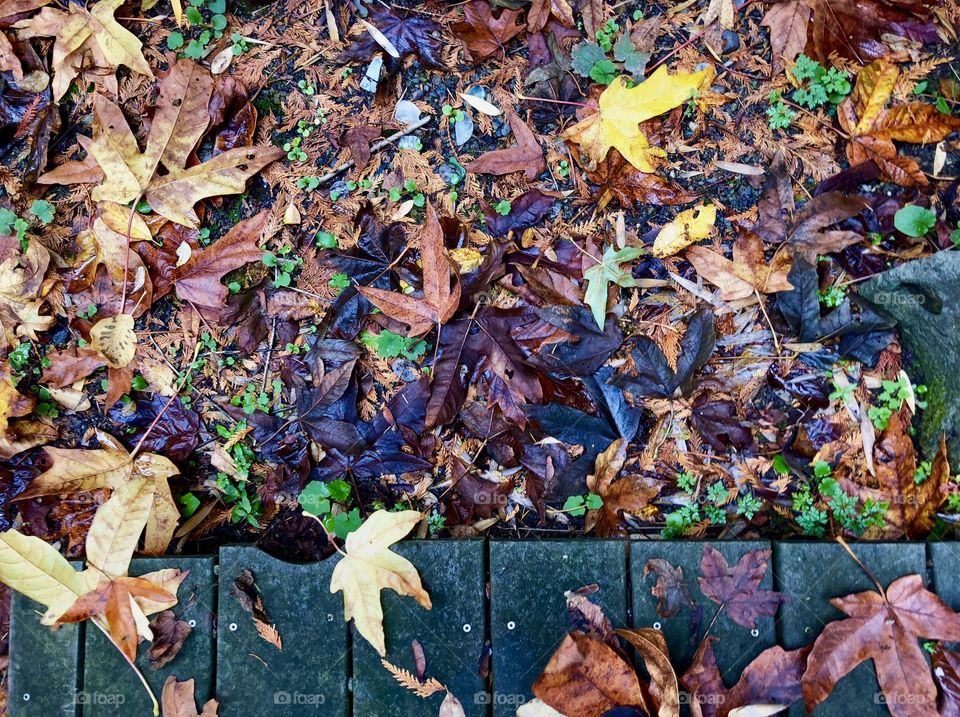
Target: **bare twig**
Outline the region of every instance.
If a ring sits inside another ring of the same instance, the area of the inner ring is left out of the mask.
[[[396,140],[401,138],[426,125],[432,120],[432,116],[426,116],[415,123],[375,144],[370,148],[371,154],[374,153],[387,146]],[[324,184],[338,175],[343,172],[354,166],[354,160],[349,160],[319,178],[319,184]]]

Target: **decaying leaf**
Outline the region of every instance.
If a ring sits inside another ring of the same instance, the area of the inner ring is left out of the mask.
[[[699,246],[693,246],[687,249],[686,256],[699,275],[720,288],[722,298],[727,301],[744,299],[758,293],[770,293],[789,290],[793,288],[787,279],[791,263],[790,254],[778,250],[769,261],[765,258],[762,240],[755,233],[743,231],[733,245],[733,261],[710,249]]]
[[[118,90],[115,70],[124,65],[133,71],[151,78],[153,74],[142,53],[142,45],[137,37],[117,22],[113,15],[124,0],[101,0],[88,9],[83,5],[72,3],[67,5],[68,11],[44,6],[35,17],[16,23],[24,37],[55,37],[53,56],[54,77],[53,82],[54,100],[60,100],[81,71],[92,80],[102,82],[111,94],[116,95]]]
[[[644,579],[650,574],[656,575],[656,581],[651,590],[651,594],[658,599],[657,608],[657,614],[665,619],[675,616],[684,605],[691,606],[693,602],[686,584],[681,567],[675,567],[665,560],[657,558],[649,560],[644,567],[643,574]]]
[[[589,180],[597,185],[600,193],[596,200],[597,211],[603,210],[613,198],[624,208],[637,207],[644,205],[670,205],[691,203],[696,200],[697,195],[676,183],[654,174],[643,172],[630,165],[616,149],[611,149],[604,160],[597,167],[595,171],[588,173]]]
[[[460,298],[460,280],[455,276],[452,290],[450,276],[453,268],[443,241],[443,233],[435,210],[428,204],[422,232],[420,251],[423,270],[423,298],[418,298],[408,295],[365,286],[359,287],[359,292],[387,315],[408,325],[408,336],[416,336],[425,333],[434,327],[444,323],[454,314]]]
[[[133,458],[120,443],[102,432],[99,436],[102,448],[98,450],[49,448],[45,449],[53,465],[49,470],[36,477],[16,499],[21,500],[47,495],[54,495],[107,488],[116,491],[131,480],[143,478],[156,485],[156,495],[152,502],[146,529],[145,553],[157,555],[164,554],[179,521],[179,513],[167,483],[168,478],[180,472],[167,458],[154,454],[140,454]]]
[[[94,199],[124,204],[143,197],[154,212],[174,222],[196,228],[200,222],[193,205],[205,198],[243,192],[247,179],[284,154],[276,147],[239,147],[217,154],[205,162],[188,167],[188,158],[210,124],[208,109],[214,82],[207,69],[185,58],[177,62],[160,82],[160,94],[156,111],[151,123],[145,151],[141,152],[137,140],[118,105],[98,93],[94,98],[94,109],[99,131],[89,150],[103,172],[105,181],[91,192]],[[79,176],[64,183],[91,181],[89,177]]]
[[[534,181],[546,167],[543,157],[543,151],[535,135],[523,120],[513,110],[508,110],[507,117],[518,144],[508,149],[490,150],[466,165],[467,171],[482,174],[502,175],[524,170],[528,181]]]
[[[137,343],[137,336],[134,330],[134,318],[128,314],[120,314],[115,316],[100,320],[90,329],[91,341],[91,347],[102,355],[111,368],[123,368],[129,365],[135,356]]]
[[[499,17],[495,17],[488,3],[481,0],[472,0],[464,5],[464,21],[453,25],[452,29],[462,42],[468,59],[478,62],[498,53],[505,54],[505,45],[513,38],[526,29],[526,24],[519,21],[522,12],[505,8],[500,10]]]
[[[716,220],[716,206],[711,204],[691,209],[681,212],[672,220],[662,227],[655,240],[652,252],[655,257],[662,258],[673,255],[698,241],[708,238],[713,230]]]
[[[377,651],[382,658],[386,654],[385,641],[382,623],[383,615],[379,592],[387,587],[402,595],[412,596],[424,608],[431,609],[430,597],[423,588],[416,568],[407,560],[389,550],[389,546],[402,538],[424,517],[417,511],[390,512],[379,510],[369,516],[359,529],[348,534],[345,543],[343,556],[335,567],[331,578],[330,589],[332,593],[344,591],[344,616],[347,621],[353,618],[356,629]]]
[[[0,261],[0,328],[2,332],[0,341],[16,347],[19,342],[18,336],[27,336],[37,341],[36,332],[48,330],[54,322],[54,316],[41,316],[44,291],[43,283],[50,260],[49,252],[37,242],[31,242],[25,251],[13,250]]]
[[[163,717],[218,717],[218,702],[214,699],[208,700],[203,706],[202,712],[198,713],[196,709],[194,679],[192,678],[182,682],[177,680],[174,675],[170,675],[164,683],[161,697],[162,711]]]
[[[604,537],[614,535],[623,530],[622,512],[637,514],[647,507],[659,492],[659,484],[640,475],[629,475],[616,480],[626,460],[627,440],[622,438],[615,441],[602,453],[597,457],[594,473],[587,477],[587,486],[590,491],[602,498],[603,504],[599,509],[587,511],[584,528],[586,532],[596,528],[598,535]]]

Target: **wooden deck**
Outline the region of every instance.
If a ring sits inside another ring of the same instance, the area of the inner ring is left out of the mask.
[[[704,609],[700,625],[710,624],[715,606],[700,595],[696,582],[703,542],[581,540],[406,541],[395,548],[417,566],[434,603],[431,612],[386,590],[383,595],[389,661],[413,671],[412,639],[424,646],[428,676],[439,679],[458,697],[471,717],[506,717],[531,696],[530,687],[567,630],[564,592],[595,582],[601,587],[595,597],[616,626],[657,626],[665,632],[678,671],[685,669],[697,646],[690,639],[690,612],[686,608],[669,621],[658,618],[643,567],[654,556],[682,567],[692,596]],[[333,561],[302,566],[281,562],[251,547],[222,547],[218,556],[134,560],[132,576],[165,566],[191,570],[174,612],[194,627],[178,657],[160,671],[150,669],[143,644],[140,651],[143,671],[158,695],[167,675],[195,679],[198,702],[217,697],[222,717],[283,717],[304,715],[383,717],[436,715],[441,695],[423,700],[398,687],[372,648],[343,623],[342,594],[331,594],[328,587]],[[39,607],[19,595],[14,598],[10,639],[10,717],[134,717],[151,715],[149,702],[137,679],[98,630],[75,625],[53,630],[39,624]],[[771,546],[774,557],[763,587],[779,589],[791,598],[775,619],[763,619],[752,632],[721,616],[713,626],[718,663],[729,685],[736,680],[745,663],[775,642],[792,649],[811,642],[825,623],[840,616],[828,599],[873,586],[838,544],[821,543],[711,542],[732,562],[746,551]],[[884,585],[903,574],[920,573],[953,608],[960,609],[960,547],[950,543],[876,543],[854,545],[855,551]],[[888,715],[869,663],[846,677],[816,715]],[[229,593],[234,580],[244,567],[254,573],[266,610],[282,636],[282,651],[259,637],[251,617]],[[480,678],[477,665],[492,648],[491,678]],[[805,714],[797,705],[791,714]]]

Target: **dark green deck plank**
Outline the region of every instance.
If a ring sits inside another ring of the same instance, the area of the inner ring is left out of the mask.
[[[330,594],[329,583],[335,559],[304,565],[285,563],[251,547],[225,547],[220,549],[216,689],[221,717],[322,715],[326,717],[346,717],[349,707],[347,686],[350,663],[341,594]],[[282,637],[282,651],[258,636],[252,618],[229,593],[233,582],[244,568],[251,570],[263,599],[265,609]]]
[[[927,546],[929,555],[932,565],[932,583],[934,592],[954,610],[960,610],[960,581],[958,577],[960,573],[960,544],[951,541],[930,543]]]
[[[171,556],[162,558],[142,558],[131,561],[129,575],[138,576],[161,569],[172,568],[190,571],[178,591],[178,604],[171,609],[178,618],[191,624],[192,630],[177,656],[160,670],[153,669],[147,655],[150,643],[140,643],[137,664],[159,701],[166,677],[172,675],[181,681],[195,679],[195,694],[200,706],[213,695],[214,620],[215,612],[215,558]],[[88,626],[85,636],[83,689],[79,694],[84,717],[129,717],[133,715],[151,715],[151,703],[141,683],[117,650],[100,630]]]
[[[701,594],[698,581],[704,546],[709,544],[720,552],[732,567],[747,552],[771,548],[767,541],[713,541],[709,542],[632,540],[630,555],[634,628],[660,626],[668,643],[672,660],[679,675],[686,670],[693,658],[701,637],[707,634],[717,637],[714,650],[721,674],[728,683],[736,681],[745,666],[765,649],[776,643],[775,618],[765,617],[756,620],[756,628],[752,630],[737,624],[725,613],[717,614],[721,607]],[[666,619],[659,617],[656,611],[657,600],[650,592],[656,581],[653,573],[644,580],[643,571],[648,561],[655,558],[667,560],[672,566],[681,568],[690,596],[697,607],[702,610],[696,632],[692,632],[694,610],[685,606],[673,617]],[[769,590],[773,588],[772,556],[761,582],[761,589]]]
[[[780,642],[786,649],[793,649],[812,643],[828,622],[842,618],[843,614],[830,604],[830,599],[875,588],[871,580],[839,544],[803,542],[774,544],[777,588],[792,599],[781,607],[778,626]],[[852,714],[862,717],[880,717],[889,714],[878,687],[871,660],[858,667],[839,682],[830,697],[812,713],[817,717],[847,717]],[[864,565],[871,570],[884,587],[897,578],[912,573],[926,574],[925,546],[921,543],[858,543],[851,546]],[[796,704],[789,713],[798,717],[805,714],[802,705]]]
[[[389,590],[381,591],[388,661],[416,674],[411,644],[414,639],[422,645],[426,661],[426,676],[438,679],[461,701],[468,717],[481,717],[487,714],[485,681],[476,673],[486,634],[486,611],[484,565],[484,542],[479,540],[435,541],[412,540],[399,543],[393,549],[415,565],[431,598],[432,608],[429,612],[409,597],[401,597]],[[425,700],[400,687],[383,665],[377,652],[354,629],[353,634],[353,714],[368,717],[418,717],[436,712],[443,697],[442,693]]]
[[[498,717],[515,714],[518,704],[531,698],[530,688],[569,629],[564,593],[596,582],[601,589],[590,598],[602,607],[615,626],[625,626],[627,617],[626,588],[626,546],[623,541],[583,539],[564,541],[528,541],[491,541],[489,559],[491,600],[490,627],[493,650],[493,716]]]
[[[9,643],[9,717],[63,717],[79,715],[77,696],[79,676],[80,643],[85,626],[75,624],[62,626],[55,629],[40,623],[40,617],[46,611],[43,606],[15,592],[12,597]]]

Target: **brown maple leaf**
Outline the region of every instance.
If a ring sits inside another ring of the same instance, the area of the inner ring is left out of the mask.
[[[646,509],[659,492],[659,486],[642,475],[629,475],[616,480],[626,460],[627,439],[621,438],[611,444],[596,460],[594,473],[586,478],[588,490],[602,498],[603,504],[599,509],[587,511],[584,529],[587,533],[595,527],[599,536],[611,536],[623,531],[623,513],[637,514]]]
[[[919,639],[960,640],[960,616],[934,594],[924,588],[920,575],[908,575],[893,581],[885,591],[878,585],[878,592],[866,591],[831,600],[831,604],[845,614],[848,618],[828,623],[813,645],[802,681],[805,706],[809,712],[828,697],[836,683],[864,661],[872,659],[888,707],[895,717],[933,717],[937,715],[937,691]]]
[[[952,132],[960,129],[960,119],[940,112],[934,106],[919,102],[913,102],[886,108],[899,75],[899,69],[891,63],[883,60],[877,60],[862,69],[858,75],[853,91],[838,107],[838,119],[842,128],[851,136],[846,148],[847,157],[852,165],[872,160],[886,178],[902,186],[923,188],[930,184],[915,160],[899,155],[893,141],[923,144],[939,142]]]
[[[224,275],[249,263],[260,261],[263,252],[258,245],[269,220],[270,210],[264,210],[258,214],[242,221],[236,225],[224,236],[203,250],[192,253],[188,261],[174,270],[173,281],[177,295],[181,299],[202,306],[217,308],[223,307],[229,294],[229,289],[220,282]]]
[[[611,149],[604,161],[598,165],[596,171],[588,173],[589,181],[599,186],[599,196],[595,195],[597,210],[603,210],[612,199],[616,199],[621,206],[628,209],[642,205],[650,205],[659,206],[684,204],[696,201],[697,195],[670,181],[655,174],[643,172],[635,168],[615,149]]]
[[[358,287],[358,291],[389,317],[408,325],[408,336],[418,336],[447,321],[456,310],[460,299],[461,289],[459,279],[454,273],[453,288],[451,289],[451,274],[453,267],[443,241],[443,233],[435,209],[428,202],[423,227],[421,232],[420,251],[423,274],[422,298],[364,286]]]
[[[526,23],[517,21],[523,12],[502,8],[498,18],[494,16],[488,3],[484,0],[472,0],[463,6],[465,21],[454,24],[451,28],[463,44],[465,54],[468,59],[476,63],[498,53],[505,55],[505,45],[513,38],[526,29]]]
[[[779,605],[785,601],[785,597],[777,592],[759,589],[771,552],[768,548],[746,552],[734,566],[730,567],[722,554],[710,545],[705,545],[700,566],[702,575],[698,579],[701,591],[705,596],[725,609],[733,621],[746,628],[755,629],[755,620],[762,616],[775,617]]]
[[[932,529],[934,514],[945,499],[947,488],[950,483],[950,473],[947,455],[946,438],[942,434],[939,450],[932,462],[929,476],[918,484],[915,479],[917,466],[916,454],[912,439],[907,430],[909,422],[904,420],[899,413],[893,413],[875,446],[873,458],[876,474],[876,484],[867,485],[851,478],[840,478],[839,482],[844,491],[863,499],[888,504],[882,527],[870,529],[863,537],[867,539],[894,539],[905,536],[912,538],[923,537]]]
[[[777,251],[769,262],[764,255],[763,241],[754,232],[742,231],[733,246],[733,262],[716,252],[703,246],[692,246],[687,249],[686,256],[699,275],[720,288],[722,300],[729,301],[744,299],[758,293],[770,293],[790,290],[794,288],[787,279],[791,264],[790,255],[784,251]]]
[[[684,605],[693,606],[693,602],[686,584],[681,567],[675,567],[665,559],[651,559],[646,564],[643,571],[643,577],[645,578],[652,573],[656,576],[656,581],[651,590],[651,594],[658,599],[656,610],[659,617],[668,618],[675,616]]]
[[[769,28],[772,53],[772,68],[774,76],[780,74],[788,64],[793,62],[799,54],[803,52],[807,43],[808,29],[811,14],[811,10],[807,0],[789,0],[771,5],[760,24]]]
[[[679,682],[691,693],[689,703],[693,717],[725,717],[735,710],[745,715],[754,713],[748,709],[752,706],[758,706],[758,714],[773,714],[762,709],[773,705],[789,706],[802,698],[801,679],[810,647],[789,651],[777,646],[766,649],[747,665],[737,683],[731,688],[725,688],[711,645],[718,639],[709,635],[700,645],[690,666]]]
[[[486,152],[466,165],[466,170],[478,174],[504,175],[524,170],[528,181],[533,182],[546,167],[542,148],[533,132],[528,126],[514,111],[507,109],[506,113],[513,133],[517,140],[517,144],[507,149],[499,149]]]

